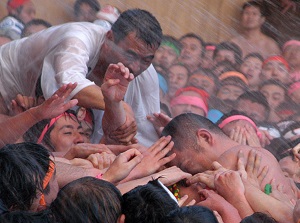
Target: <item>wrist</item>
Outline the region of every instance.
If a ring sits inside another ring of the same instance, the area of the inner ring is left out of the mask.
[[[47,119],[43,117],[44,112],[42,110],[41,112],[40,106],[35,106],[37,107],[33,107],[28,110],[28,111],[34,119],[38,122],[44,119]]]

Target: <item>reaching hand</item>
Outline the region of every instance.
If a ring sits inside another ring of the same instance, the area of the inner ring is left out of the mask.
[[[151,176],[155,179],[159,178],[159,179],[164,185],[169,186],[170,186],[180,181],[189,177],[191,177],[191,174],[184,172],[179,168],[175,166],[174,166],[167,168]]]
[[[124,98],[128,85],[131,80],[133,80],[134,76],[133,74],[128,71],[130,70],[121,63],[117,63],[119,64],[110,64],[105,74],[104,82],[101,87],[104,98],[112,102],[119,102]]]
[[[208,170],[204,172],[196,174],[190,178],[188,179],[186,183],[189,185],[196,183],[200,183],[204,184],[211,189],[215,189],[214,180],[215,175],[218,173],[224,172],[228,170],[225,168],[220,164],[216,161],[215,160],[212,164],[212,170]]]
[[[88,156],[87,160],[88,160],[92,163],[94,168],[100,169],[104,169],[109,167],[113,162],[115,160],[116,156],[112,153],[100,152],[102,153],[95,153]]]
[[[175,153],[167,157],[165,157],[167,153],[171,150],[174,144],[171,140],[170,136],[166,137],[162,137],[157,141],[143,153],[143,158],[141,162],[133,171],[133,178],[138,178],[142,177],[147,176],[154,173],[167,163],[174,159],[176,155]]]
[[[112,152],[106,145],[102,144],[81,143],[80,143],[74,146],[69,150],[67,152],[64,156],[64,158],[71,160],[71,159],[76,158],[80,158],[85,159],[90,155],[96,153],[106,152],[107,153],[112,153]]]
[[[64,85],[57,90],[53,95],[39,106],[35,107],[39,110],[38,115],[40,115],[41,119],[41,120],[56,117],[64,112],[74,106],[78,103],[78,99],[73,99],[67,102],[65,102],[65,101],[72,91],[76,88],[77,84],[77,83],[71,84],[73,83],[68,83],[70,84]]]
[[[130,149],[125,152],[121,153],[110,166],[107,171],[103,174],[103,180],[106,180],[112,183],[116,184],[128,176],[132,169],[141,162],[143,156],[138,150],[134,149]]]
[[[24,96],[20,94],[18,94],[14,100],[12,100],[11,106],[11,110],[10,115],[13,116],[21,113],[31,108],[36,106],[36,102],[34,98],[32,97]]]
[[[158,134],[159,135],[160,135],[163,129],[172,119],[172,118],[165,114],[161,113],[153,113],[152,117],[151,115],[147,116],[147,118],[153,125],[155,129]]]
[[[262,182],[266,176],[268,172],[268,166],[264,166],[261,171],[259,171],[262,157],[255,149],[252,149],[249,153],[247,162],[245,165],[245,160],[244,156],[243,151],[239,151],[238,158],[238,170],[244,182],[245,182],[249,183],[258,188],[260,188],[260,186]]]

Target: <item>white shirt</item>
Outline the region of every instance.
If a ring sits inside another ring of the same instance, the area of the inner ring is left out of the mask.
[[[55,26],[26,38],[14,41],[5,45],[0,48],[0,70],[0,92],[4,99],[8,108],[10,109],[11,100],[15,98],[18,93],[28,96],[34,96],[36,83],[40,74],[42,74],[41,81],[42,88],[45,98],[49,98],[58,88],[64,84],[77,82],[78,84],[76,88],[72,93],[70,97],[72,97],[81,90],[86,87],[95,84],[87,79],[88,67],[93,68],[98,60],[100,48],[104,41],[106,31],[99,26],[91,23],[68,23],[59,26]]]

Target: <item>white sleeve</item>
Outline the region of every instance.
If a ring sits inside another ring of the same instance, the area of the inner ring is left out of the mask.
[[[70,96],[70,99],[81,90],[86,87],[95,84],[86,78],[88,71],[87,63],[89,62],[90,55],[84,43],[80,39],[73,37],[75,38],[69,38],[60,43],[45,57],[42,71],[41,84],[44,95],[46,99],[50,97],[58,88],[64,84],[72,83],[77,82],[78,84],[77,86]]]

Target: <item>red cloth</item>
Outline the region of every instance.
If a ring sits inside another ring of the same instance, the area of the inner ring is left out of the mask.
[[[16,9],[28,2],[31,0],[9,0],[7,3],[8,12],[9,11],[12,9]]]

